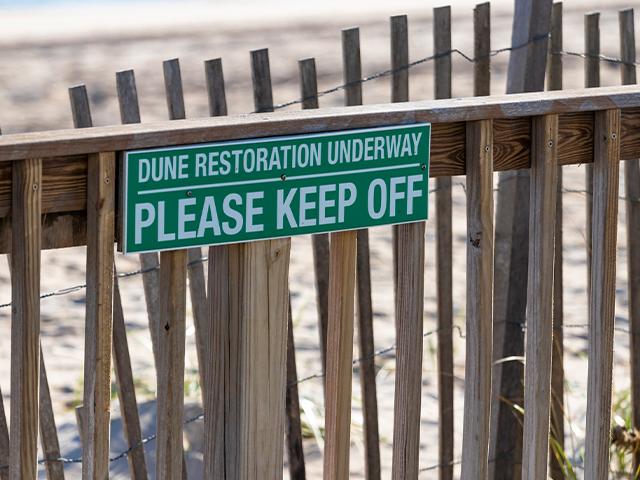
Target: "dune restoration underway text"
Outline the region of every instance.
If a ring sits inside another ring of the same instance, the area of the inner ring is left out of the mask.
[[[125,253],[156,251],[353,229],[426,220],[428,216],[428,183],[430,139],[430,124],[415,124],[315,134],[201,144],[191,146],[126,152],[124,159],[123,226],[122,246]]]

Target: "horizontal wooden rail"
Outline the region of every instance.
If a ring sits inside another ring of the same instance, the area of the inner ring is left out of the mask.
[[[332,108],[182,120],[145,124],[135,124],[7,135],[0,137],[0,253],[9,252],[11,237],[9,215],[11,200],[11,160],[30,158],[43,158],[42,177],[43,249],[86,244],[86,184],[88,155],[100,151],[114,151],[270,136],[341,130],[417,122],[432,122],[430,177],[464,175],[466,171],[465,137],[467,120],[493,119],[494,159],[493,171],[500,171],[530,168],[531,118],[538,115],[558,114],[558,165],[592,163],[593,154],[594,112],[614,108],[621,108],[621,160],[640,159],[640,87],[624,86],[488,97],[478,97],[410,102],[379,105]]]
[[[475,97],[362,106],[348,108],[338,107],[313,110],[289,111],[152,123],[124,125],[6,135],[0,137],[0,161],[116,151],[238,139],[339,130],[418,122],[446,124],[486,119],[510,119],[550,114],[590,112],[615,108],[623,109],[640,108],[640,89],[634,85],[627,86],[545,92],[488,97]],[[434,141],[438,132],[433,131]]]

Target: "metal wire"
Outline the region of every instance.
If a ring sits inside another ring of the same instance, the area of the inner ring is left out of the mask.
[[[351,82],[347,82],[322,91],[317,92],[317,94],[304,98],[300,98],[279,104],[274,106],[274,110],[285,108],[293,105],[300,104],[307,100],[322,97],[326,95],[340,91],[352,86],[359,85],[381,78],[389,76],[412,68],[421,64],[452,55],[456,54],[468,62],[473,63],[496,56],[502,53],[521,49],[538,42],[549,38],[549,33],[536,36],[531,40],[525,43],[510,47],[504,47],[499,49],[493,50],[488,54],[476,57],[471,56],[456,48],[443,52],[424,57],[397,68],[384,70]]]

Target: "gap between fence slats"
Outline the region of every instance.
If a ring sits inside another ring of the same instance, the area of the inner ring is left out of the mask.
[[[42,163],[40,159],[28,159],[13,163],[12,198],[12,241],[11,270],[16,273],[11,276],[12,308],[11,333],[11,419],[9,465],[9,478],[35,480],[37,471],[37,447],[39,414],[40,308],[40,258],[41,234],[40,230],[41,208],[41,185]]]
[[[92,154],[89,158],[87,180],[87,250],[86,275],[87,279],[85,345],[83,409],[86,417],[83,454],[83,478],[101,480],[108,476],[109,463],[111,375],[113,281],[115,200],[115,154],[111,152]]]
[[[487,478],[491,397],[492,355],[492,328],[493,262],[493,214],[492,129],[490,120],[467,123],[467,150],[470,161],[467,166],[467,301],[465,379],[465,392],[461,479],[466,480]]]
[[[557,182],[557,115],[534,117],[532,124],[532,157],[530,197],[529,233],[530,237],[529,250],[527,309],[527,327],[525,364],[524,430],[522,472],[522,480],[534,480],[547,478],[549,442],[551,388],[551,369],[553,341],[553,288]]]
[[[614,328],[617,220],[618,206],[620,135],[620,110],[609,110],[596,113],[595,120],[592,247],[592,263],[591,278],[592,294],[590,300],[588,359],[588,378],[585,450],[585,480],[598,480],[607,478],[609,473],[609,458]]]

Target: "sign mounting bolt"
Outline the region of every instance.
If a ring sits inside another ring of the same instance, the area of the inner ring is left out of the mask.
[[[193,196],[192,195],[192,190],[191,192],[190,190],[186,192],[186,195],[189,197]]]
[[[285,181],[286,179],[286,175],[284,174],[283,173],[280,177],[282,181]]]

